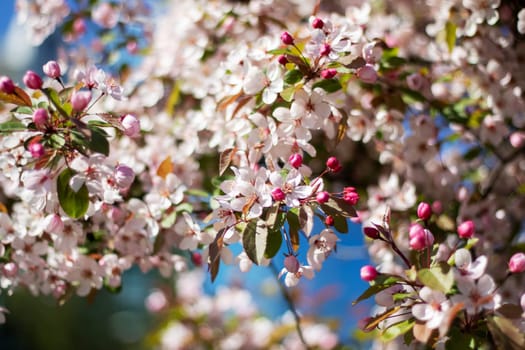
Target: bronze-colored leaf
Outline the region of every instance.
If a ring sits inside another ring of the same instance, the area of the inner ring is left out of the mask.
[[[365,331],[371,331],[377,327],[379,323],[393,315],[398,311],[399,311],[401,307],[397,306],[393,308],[384,312],[384,313],[378,315],[372,318],[369,323],[365,326]]]
[[[234,148],[230,148],[225,150],[220,154],[219,167],[219,175],[222,175],[226,170],[229,166],[232,161],[237,149],[235,146]]]
[[[218,232],[213,242],[209,245],[208,270],[210,273],[211,280],[213,283],[217,276],[219,270],[220,262],[220,253],[222,248],[224,244],[223,241],[223,237],[227,229],[222,227]]]
[[[427,343],[430,338],[432,334],[433,330],[427,327],[425,323],[418,323],[418,322],[414,324],[413,329],[414,338],[420,342],[425,343]]]
[[[174,166],[174,165],[171,159],[171,156],[168,156],[167,158],[162,161],[157,170],[156,174],[162,178],[163,179],[165,179],[168,174],[173,172]]]

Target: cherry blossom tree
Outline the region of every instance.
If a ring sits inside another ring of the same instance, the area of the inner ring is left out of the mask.
[[[36,46],[53,32],[64,39],[55,61],[42,62],[42,71],[27,71],[20,83],[7,76],[0,77],[0,183],[0,286],[7,295],[21,287],[65,301],[73,294],[85,296],[103,288],[118,289],[122,274],[133,266],[178,276],[177,298],[156,290],[146,301],[152,313],[169,307],[180,310],[159,333],[159,347],[168,349],[213,346],[221,348],[336,348],[336,334],[324,324],[302,320],[289,294],[289,287],[301,288],[301,279],[331,272],[322,265],[336,253],[340,237],[349,231],[349,221],[361,224],[371,260],[358,277],[371,284],[354,303],[374,297],[376,303],[370,316],[359,323],[363,332],[371,332],[375,346],[393,348],[422,345],[450,348],[525,348],[524,277],[525,138],[524,11],[519,1],[502,0],[300,1],[255,0],[247,1],[113,1],[17,0],[18,17]],[[227,288],[213,298],[201,294],[199,268],[203,264],[214,281],[222,265],[238,263],[244,272],[256,265],[273,267],[291,311],[275,324],[260,316],[243,289]],[[220,334],[215,331],[228,323],[229,309],[240,321]],[[242,253],[235,258],[231,246],[242,245]],[[0,320],[4,321],[6,310],[0,307]],[[286,254],[281,267],[276,256]]]

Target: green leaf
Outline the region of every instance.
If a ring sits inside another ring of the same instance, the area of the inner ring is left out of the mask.
[[[75,175],[74,171],[66,167],[59,175],[57,179],[57,188],[59,203],[66,214],[72,218],[77,219],[83,216],[86,212],[89,206],[89,191],[84,183],[76,193],[69,185],[70,179]]]
[[[49,137],[49,143],[52,148],[59,149],[63,147],[65,145],[66,141],[64,137],[62,135],[58,134],[51,134]]]
[[[395,276],[387,275],[379,275],[375,280],[373,285],[372,285],[359,296],[356,300],[352,302],[352,305],[356,305],[358,303],[371,297],[381,291],[388,288],[394,284],[399,281],[399,277]]]
[[[337,231],[341,233],[348,233],[348,224],[347,220],[344,216],[338,215],[334,216],[332,216],[334,219],[334,226]]]
[[[449,340],[445,344],[445,350],[456,350],[475,349],[477,348],[476,344],[475,339],[472,335],[461,331],[457,327],[453,327],[448,334]]]
[[[268,50],[267,53],[273,55],[290,54],[293,52],[287,48],[280,48],[278,49]]]
[[[389,342],[411,330],[415,322],[414,319],[407,319],[407,320],[393,324],[388,328],[381,334],[380,339],[384,342]]]
[[[295,93],[296,89],[295,86],[291,86],[287,88],[280,92],[281,97],[286,101],[289,102],[291,102]]]
[[[267,245],[269,231],[266,223],[262,220],[253,220],[248,223],[243,231],[242,235],[243,247],[246,253],[252,262],[258,265],[262,262]]]
[[[60,114],[65,118],[69,118],[69,114],[65,111],[61,101],[58,94],[54,89],[50,88],[46,88],[42,90],[52,103]]]
[[[11,121],[5,122],[0,124],[0,133],[6,133],[18,131],[25,131],[28,129],[27,128],[24,124],[20,122],[15,120],[16,121]]]
[[[444,293],[448,293],[451,289],[454,283],[454,276],[452,271],[449,265],[445,263],[438,264],[440,265],[429,268],[419,270],[418,275],[419,280],[425,285],[429,287],[434,290],[440,291]]]
[[[286,213],[280,210],[279,205],[276,205],[270,209],[267,215],[266,224],[268,225],[269,229],[266,248],[264,253],[264,257],[269,259],[275,256],[279,250],[282,244],[283,237],[282,236],[281,230],[284,224],[286,217]]]
[[[324,79],[317,82],[313,85],[313,88],[317,88],[317,87],[322,89],[329,93],[332,93],[342,89],[342,85],[338,79]]]
[[[303,77],[303,73],[300,70],[296,69],[292,69],[294,70],[287,71],[284,76],[284,82],[290,85],[293,85],[300,81]]]
[[[103,130],[93,126],[89,128],[91,131],[91,137],[88,141],[87,146],[90,150],[94,152],[103,154],[108,157],[110,149],[109,143],[107,139]]]
[[[164,228],[168,228],[172,227],[175,223],[177,216],[177,211],[172,211],[172,212],[163,218],[161,222],[161,227]]]
[[[335,197],[331,197],[328,202],[321,205],[321,208],[328,214],[334,216],[341,215],[347,217],[357,217],[357,213],[353,207],[342,199]]]
[[[447,21],[445,25],[445,39],[449,52],[452,52],[455,45],[456,39],[456,31],[457,27],[453,22],[449,21]]]

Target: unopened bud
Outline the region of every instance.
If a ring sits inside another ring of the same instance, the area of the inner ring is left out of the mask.
[[[301,155],[296,153],[291,155],[288,160],[290,164],[291,165],[295,168],[297,169],[302,165],[303,159]]]
[[[79,90],[81,91],[74,91],[71,97],[71,102],[72,106],[75,111],[81,111],[85,109],[88,105],[91,100],[92,96],[91,92],[89,91],[85,91]]]
[[[12,94],[15,90],[15,85],[11,79],[12,78],[10,78],[6,76],[1,76],[0,79],[0,92],[2,92],[8,94]]]
[[[272,190],[271,193],[272,198],[276,201],[282,201],[284,200],[286,196],[282,189],[277,187]]]
[[[370,282],[371,281],[375,280],[378,274],[377,270],[373,266],[369,265],[366,265],[362,267],[360,271],[360,276],[362,280]]]
[[[55,79],[61,76],[61,70],[59,65],[56,61],[52,60],[48,62],[44,65],[43,66],[43,72],[49,77]]]
[[[363,230],[365,235],[370,238],[373,239],[377,239],[380,237],[380,233],[379,232],[376,228],[372,227],[365,227]]]
[[[315,18],[314,20],[313,18],[312,24],[311,24],[314,29],[319,29],[323,28],[324,24],[323,20],[319,18]]]
[[[525,254],[521,252],[514,254],[510,259],[508,264],[509,270],[510,272],[515,273],[520,273],[525,271]]]
[[[316,201],[320,204],[323,204],[327,202],[330,198],[330,197],[329,193],[325,191],[320,191],[322,192],[317,193],[316,197]]]
[[[34,143],[30,143],[28,147],[28,150],[33,158],[39,158],[43,156],[45,152],[45,150],[42,144],[38,142],[32,142]]]
[[[38,128],[42,128],[47,122],[49,117],[49,115],[46,109],[42,108],[37,108],[34,112],[32,117],[33,121]]]
[[[326,165],[331,171],[336,172],[340,171],[342,168],[339,161],[336,157],[331,157],[326,161]]]
[[[25,74],[23,78],[23,81],[26,86],[31,89],[39,89],[43,86],[43,82],[40,76],[36,73],[34,71],[28,70]]]
[[[284,43],[286,45],[291,45],[294,43],[294,39],[292,35],[288,32],[287,33],[286,31],[282,33],[280,37],[283,44]]]
[[[330,68],[322,70],[320,74],[323,79],[330,79],[336,76],[337,72],[337,70],[333,68]]]
[[[467,220],[459,225],[457,229],[457,234],[458,232],[459,237],[466,239],[472,238],[475,232],[475,229],[474,224],[471,220]]]
[[[417,215],[419,219],[423,220],[427,220],[431,217],[432,213],[432,209],[430,205],[429,204],[425,202],[421,202],[418,206],[417,211]]]

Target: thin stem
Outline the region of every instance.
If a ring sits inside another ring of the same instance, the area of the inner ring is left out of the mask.
[[[269,265],[276,279],[279,286],[281,292],[288,306],[294,317],[296,329],[299,337],[302,343],[307,350],[311,349],[307,343],[304,337],[300,324],[300,317],[295,306],[294,302],[285,286],[279,281],[279,271],[275,266],[273,262]]]

